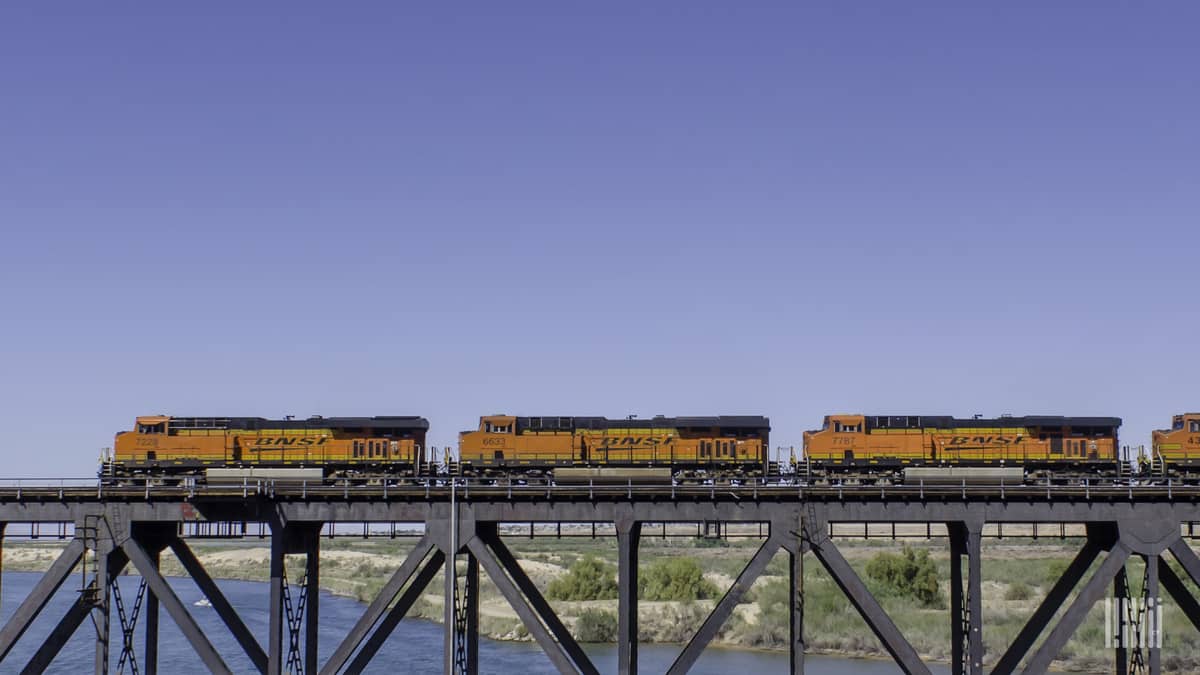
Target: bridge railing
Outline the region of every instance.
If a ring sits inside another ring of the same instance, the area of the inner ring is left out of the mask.
[[[0,478],[0,491],[18,496],[36,493],[42,497],[94,491],[95,497],[142,492],[148,500],[153,495],[234,492],[244,497],[284,495],[306,497],[312,494],[330,498],[338,493],[347,498],[355,494],[412,497],[417,493],[444,495],[448,491],[468,499],[473,492],[485,492],[493,498],[499,490],[508,496],[571,494],[601,495],[611,498],[625,492],[631,500],[636,494],[650,492],[691,495],[736,493],[740,497],[756,497],[760,491],[776,495],[794,490],[801,499],[806,491],[862,496],[874,493],[884,499],[890,494],[924,497],[927,493],[944,497],[953,494],[965,499],[973,496],[1018,494],[1027,497],[1043,493],[1048,497],[1069,492],[1089,498],[1093,491],[1110,496],[1117,490],[1132,495],[1155,490],[1172,498],[1176,489],[1189,488],[1192,493],[1199,486],[1173,478],[1149,478],[1132,476],[1089,478],[1066,482],[1049,477],[1018,482],[1001,478],[996,482],[924,480],[895,484],[871,484],[847,480],[815,481],[793,476],[713,481],[640,482],[636,480],[593,480],[556,484],[548,480],[530,480],[516,477],[480,478],[442,476],[398,477],[385,479],[329,478],[319,480],[248,477],[211,482],[200,478],[166,479],[159,477],[101,477],[70,478],[46,477]]]

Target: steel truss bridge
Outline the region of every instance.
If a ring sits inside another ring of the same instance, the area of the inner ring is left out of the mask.
[[[937,528],[947,534],[952,571],[950,607],[952,668],[955,673],[982,675],[984,654],[981,580],[982,538],[1007,526],[1078,531],[1084,544],[1022,629],[990,669],[991,674],[1043,673],[1111,586],[1117,598],[1155,601],[1164,589],[1200,630],[1200,603],[1165,560],[1174,558],[1191,582],[1200,584],[1200,560],[1187,541],[1200,517],[1200,487],[1104,483],[1072,486],[811,486],[750,483],[731,486],[578,485],[574,486],[487,485],[439,480],[368,486],[252,483],[221,487],[122,487],[29,480],[0,485],[0,525],[13,537],[19,532],[56,532],[68,543],[0,631],[0,670],[36,674],[50,666],[68,640],[90,616],[95,627],[95,673],[110,672],[110,640],[145,673],[156,674],[160,610],[166,610],[209,671],[226,674],[231,669],[159,571],[159,555],[170,549],[257,669],[264,673],[357,673],[365,668],[439,571],[444,571],[444,672],[473,674],[478,671],[479,575],[487,574],[559,672],[592,674],[599,672],[504,543],[512,525],[598,525],[615,534],[618,554],[618,665],[621,675],[638,673],[637,581],[640,538],[679,522],[710,531],[740,527],[764,535],[759,548],[668,670],[671,675],[687,673],[775,554],[785,550],[790,562],[790,660],[792,672],[803,673],[805,656],[803,566],[810,558],[822,565],[904,673],[931,672],[834,543],[839,531],[876,527]],[[331,654],[318,654],[320,547],[323,532],[372,523],[411,531],[418,543]],[[212,532],[243,533],[248,522],[259,528],[270,541],[269,632],[265,645],[252,633],[202,565],[188,542]],[[26,663],[10,663],[12,649],[81,562],[88,561],[83,590]],[[1152,633],[1149,640],[1114,642],[1114,672],[1159,674],[1162,656],[1153,636],[1152,612],[1128,617],[1137,633]],[[139,574],[146,592],[140,627],[128,617],[114,581],[130,567]],[[1133,599],[1125,565],[1135,556],[1146,561],[1142,597]],[[305,572],[296,595],[284,572],[286,555],[303,555]],[[143,630],[140,651],[132,637]]]

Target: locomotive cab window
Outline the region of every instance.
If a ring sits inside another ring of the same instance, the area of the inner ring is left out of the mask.
[[[138,424],[138,433],[143,434],[160,434],[165,433],[165,423],[159,423],[155,424]]]
[[[1189,431],[1192,433],[1196,433],[1200,432],[1200,420],[1192,420],[1189,424]]]

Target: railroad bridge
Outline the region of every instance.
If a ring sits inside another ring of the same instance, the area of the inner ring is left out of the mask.
[[[637,580],[640,538],[682,523],[711,533],[740,527],[763,533],[761,545],[669,669],[672,675],[688,672],[774,555],[785,550],[790,562],[790,670],[803,673],[805,657],[803,567],[807,560],[821,564],[905,674],[931,672],[837,547],[838,532],[904,528],[944,532],[951,555],[951,648],[953,673],[983,674],[982,538],[1021,527],[1078,532],[1084,544],[990,672],[1044,673],[1095,604],[1111,589],[1119,599],[1131,595],[1126,565],[1134,556],[1145,560],[1143,596],[1156,601],[1162,588],[1200,630],[1200,604],[1166,560],[1173,557],[1192,583],[1200,583],[1200,560],[1187,542],[1200,516],[1200,489],[1169,484],[1021,485],[814,486],[758,483],[716,486],[575,485],[571,486],[485,485],[465,481],[421,480],[371,486],[252,483],[220,487],[117,487],[20,482],[0,489],[0,527],[15,537],[19,531],[58,532],[67,545],[0,631],[0,664],[6,672],[40,673],[50,666],[69,638],[91,617],[95,630],[95,673],[110,672],[110,642],[121,647],[120,662],[137,661],[141,672],[156,674],[160,610],[166,611],[209,671],[232,671],[158,569],[161,552],[171,550],[257,670],[266,673],[357,673],[364,669],[438,572],[444,570],[444,673],[478,673],[478,591],[481,572],[492,580],[554,666],[563,673],[599,672],[504,543],[512,527],[599,526],[616,539],[618,555],[618,670],[624,675],[638,672]],[[321,535],[357,525],[380,524],[413,533],[416,545],[331,654],[317,653]],[[265,645],[253,634],[195,555],[189,542],[213,532],[245,533],[249,524],[270,539],[269,632]],[[10,663],[13,647],[82,562],[85,578],[82,591],[25,663]],[[1153,639],[1133,644],[1118,641],[1113,656],[1114,672],[1161,672],[1161,651]],[[140,575],[146,606],[128,617],[114,580],[128,568]],[[302,555],[306,565],[298,586],[286,580],[287,555]],[[1135,630],[1155,631],[1143,618]]]

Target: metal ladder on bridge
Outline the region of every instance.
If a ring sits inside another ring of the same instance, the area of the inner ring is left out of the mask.
[[[80,563],[81,571],[81,581],[79,591],[81,600],[89,606],[94,607],[99,606],[100,596],[99,579],[94,579],[89,582],[88,573],[88,551],[92,552],[93,558],[98,548],[99,530],[99,522],[102,516],[86,515],[81,525],[77,526],[75,536],[83,541],[85,547],[85,551]]]

